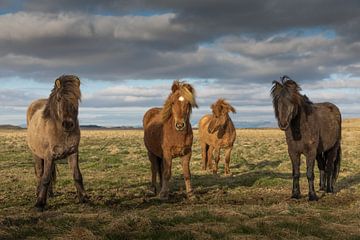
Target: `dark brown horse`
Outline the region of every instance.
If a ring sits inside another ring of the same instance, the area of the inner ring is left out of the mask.
[[[35,170],[38,181],[37,192],[37,201],[35,207],[42,211],[46,203],[48,192],[52,192],[52,183],[55,179],[56,174],[55,161],[59,159],[63,159],[67,157],[73,172],[73,176],[78,196],[81,202],[85,201],[86,197],[81,174],[78,163],[78,149],[80,138],[80,131],[78,119],[78,107],[81,96],[80,87],[80,79],[76,76],[68,75],[64,75],[55,80],[55,85],[48,99],[40,99],[32,102],[27,111],[27,124],[28,130],[27,139],[28,145],[32,152],[35,162]]]
[[[333,192],[333,186],[339,174],[341,158],[341,115],[339,110],[333,103],[319,103],[313,104],[306,96],[299,93],[301,89],[296,82],[286,76],[282,76],[281,82],[274,81],[271,93],[273,100],[273,105],[280,130],[285,131],[288,148],[288,152],[292,162],[293,172],[293,183],[292,198],[300,198],[300,189],[299,185],[300,169],[300,155],[304,154],[306,158],[307,170],[306,174],[309,186],[309,201],[318,199],[314,189],[314,170],[315,158],[318,162],[318,166],[320,171],[320,190],[325,190],[325,184],[327,192]]]
[[[144,135],[144,142],[148,152],[148,156],[151,163],[152,178],[151,183],[152,190],[156,195],[156,179],[158,174],[161,186],[160,199],[167,199],[169,192],[169,182],[171,175],[172,159],[176,157],[181,157],[184,179],[188,196],[192,196],[192,190],[190,180],[190,170],[189,165],[192,153],[193,134],[190,122],[190,116],[193,107],[197,107],[195,99],[195,90],[190,84],[178,81],[174,81],[170,94],[165,102],[163,108],[152,108],[146,112],[143,119]]]
[[[201,144],[202,152],[202,169],[206,170],[208,164],[210,169],[213,169],[213,173],[216,174],[218,170],[218,165],[220,158],[220,150],[225,148],[225,174],[229,174],[230,172],[229,166],[231,153],[236,136],[236,131],[232,121],[229,115],[229,112],[236,112],[234,108],[227,102],[223,99],[218,99],[215,103],[211,105],[212,113],[211,115],[209,114],[202,117],[199,122],[199,135]],[[214,169],[212,163],[213,151],[215,154],[215,167]]]

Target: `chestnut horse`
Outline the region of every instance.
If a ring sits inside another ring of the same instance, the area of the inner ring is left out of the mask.
[[[218,99],[215,103],[211,105],[212,113],[204,116],[200,119],[199,124],[199,135],[201,144],[202,152],[202,169],[205,170],[209,165],[209,169],[213,169],[213,173],[216,174],[218,170],[218,165],[220,158],[220,150],[225,148],[225,174],[230,174],[229,164],[230,162],[231,153],[236,136],[236,131],[232,121],[228,113],[231,112],[236,113],[235,109],[227,102],[223,99]],[[214,152],[215,158],[215,168],[213,168],[212,159]]]
[[[197,107],[195,99],[195,90],[190,84],[176,80],[173,83],[170,94],[165,102],[163,108],[150,108],[145,114],[143,119],[144,135],[144,142],[148,152],[148,156],[151,163],[151,170],[152,174],[151,183],[151,189],[156,195],[156,183],[157,175],[159,176],[161,188],[160,195],[160,199],[168,199],[169,191],[169,182],[171,175],[172,159],[176,157],[181,157],[184,179],[185,181],[186,191],[189,198],[192,194],[192,190],[190,180],[190,170],[189,166],[192,153],[193,134],[191,125],[189,120],[193,107]]]
[[[300,155],[304,154],[306,158],[307,170],[306,174],[309,186],[309,201],[318,200],[314,188],[314,170],[315,158],[318,162],[318,166],[320,171],[320,190],[325,190],[325,182],[327,192],[333,192],[333,186],[339,174],[341,158],[341,115],[339,110],[333,103],[312,103],[306,96],[299,93],[301,89],[296,82],[286,76],[282,76],[281,82],[273,81],[273,85],[271,92],[276,117],[278,121],[279,128],[285,132],[289,155],[292,162],[293,173],[293,183],[292,198],[300,198],[300,188],[299,184],[300,170]]]
[[[81,202],[85,201],[86,197],[81,174],[78,163],[78,150],[80,138],[80,131],[78,119],[78,107],[81,96],[80,87],[80,81],[77,76],[69,75],[64,75],[55,80],[55,85],[48,99],[40,99],[32,102],[27,111],[27,142],[35,161],[35,172],[38,180],[37,193],[37,200],[35,206],[38,210],[43,210],[46,204],[48,192],[52,193],[52,183],[55,179],[56,174],[55,163],[56,160],[63,159],[67,157],[72,170],[78,196]]]

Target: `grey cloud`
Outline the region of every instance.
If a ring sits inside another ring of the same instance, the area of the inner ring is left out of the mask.
[[[48,79],[63,73],[74,73],[90,79],[105,80],[194,78],[220,80],[227,84],[252,82],[267,83],[284,74],[289,74],[295,79],[310,81],[326,78],[332,73],[347,73],[360,74],[358,63],[359,43],[356,38],[350,39],[359,21],[357,14],[358,1],[348,1],[344,3],[336,1],[310,1],[292,2],[279,0],[270,2],[256,1],[175,1],[90,1],[55,1],[36,0],[32,1],[20,1],[18,8],[23,11],[0,15],[0,76],[14,75],[41,80]],[[333,38],[328,38],[321,35],[306,37],[306,33],[300,34],[297,29],[314,28],[337,31],[342,34]],[[158,15],[146,15],[147,11]],[[284,33],[290,29],[292,33]]]

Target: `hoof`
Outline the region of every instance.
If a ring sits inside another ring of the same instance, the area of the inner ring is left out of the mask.
[[[159,196],[160,200],[165,201],[169,199],[169,193],[167,192],[160,192]]]
[[[300,193],[293,193],[291,196],[292,199],[300,199],[301,197]]]
[[[196,199],[197,201],[197,198],[195,194],[194,195],[193,191],[189,192],[187,194],[187,199],[191,202],[195,201]]]
[[[50,191],[48,194],[48,196],[49,198],[53,198],[55,196],[54,192]]]
[[[89,197],[85,194],[86,195],[79,196],[79,203],[88,203],[89,201]]]
[[[318,201],[319,199],[316,194],[312,195],[309,195],[309,199],[307,200],[312,201]]]
[[[325,187],[320,187],[319,191],[325,191]]]
[[[327,189],[326,192],[329,193],[334,193],[334,190],[332,189]]]
[[[36,203],[34,207],[35,211],[39,212],[43,212],[45,208],[45,205],[40,203]]]

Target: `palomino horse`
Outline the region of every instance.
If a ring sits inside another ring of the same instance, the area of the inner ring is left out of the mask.
[[[236,131],[232,121],[228,113],[231,112],[236,113],[235,109],[228,103],[223,99],[218,99],[215,103],[211,105],[212,113],[204,116],[200,119],[199,124],[199,135],[201,144],[202,152],[202,169],[206,170],[208,164],[210,169],[213,169],[213,173],[216,174],[218,170],[218,165],[220,158],[220,149],[225,149],[225,175],[230,173],[229,165],[231,153],[236,136]],[[212,161],[213,152],[215,152],[215,168],[213,168]]]
[[[78,119],[78,107],[81,96],[80,87],[80,79],[76,76],[68,75],[64,75],[55,80],[55,85],[48,99],[40,99],[32,102],[27,111],[27,124],[28,130],[27,139],[28,145],[32,152],[35,162],[35,170],[38,181],[37,192],[37,200],[35,207],[42,211],[45,206],[48,193],[52,191],[52,183],[55,179],[56,174],[55,161],[59,159],[63,159],[67,157],[73,172],[73,176],[78,196],[81,202],[84,202],[86,198],[82,177],[78,163],[78,149],[80,138],[80,131]]]
[[[167,199],[169,192],[169,182],[171,175],[172,159],[176,157],[181,157],[184,179],[188,196],[192,196],[192,190],[190,180],[190,172],[189,165],[192,153],[193,134],[191,125],[189,120],[193,107],[197,107],[195,99],[195,90],[190,84],[178,81],[174,81],[171,89],[172,91],[165,102],[163,108],[150,108],[145,114],[143,119],[144,135],[144,142],[148,152],[148,156],[151,163],[152,178],[151,185],[152,190],[156,195],[156,182],[157,174],[159,175],[161,188],[160,195],[160,199]]]
[[[318,200],[314,187],[314,169],[315,159],[317,159],[320,172],[320,190],[325,190],[325,181],[326,183],[326,192],[333,192],[333,186],[339,174],[341,158],[341,115],[339,110],[333,103],[312,103],[306,96],[299,93],[301,89],[296,82],[286,76],[282,76],[281,82],[273,81],[273,86],[271,90],[271,94],[273,99],[273,105],[280,130],[285,131],[286,139],[288,146],[288,152],[292,162],[293,174],[293,183],[292,198],[300,198],[300,189],[299,185],[300,169],[300,155],[304,154],[306,158],[307,170],[306,174],[309,186],[309,201]]]

